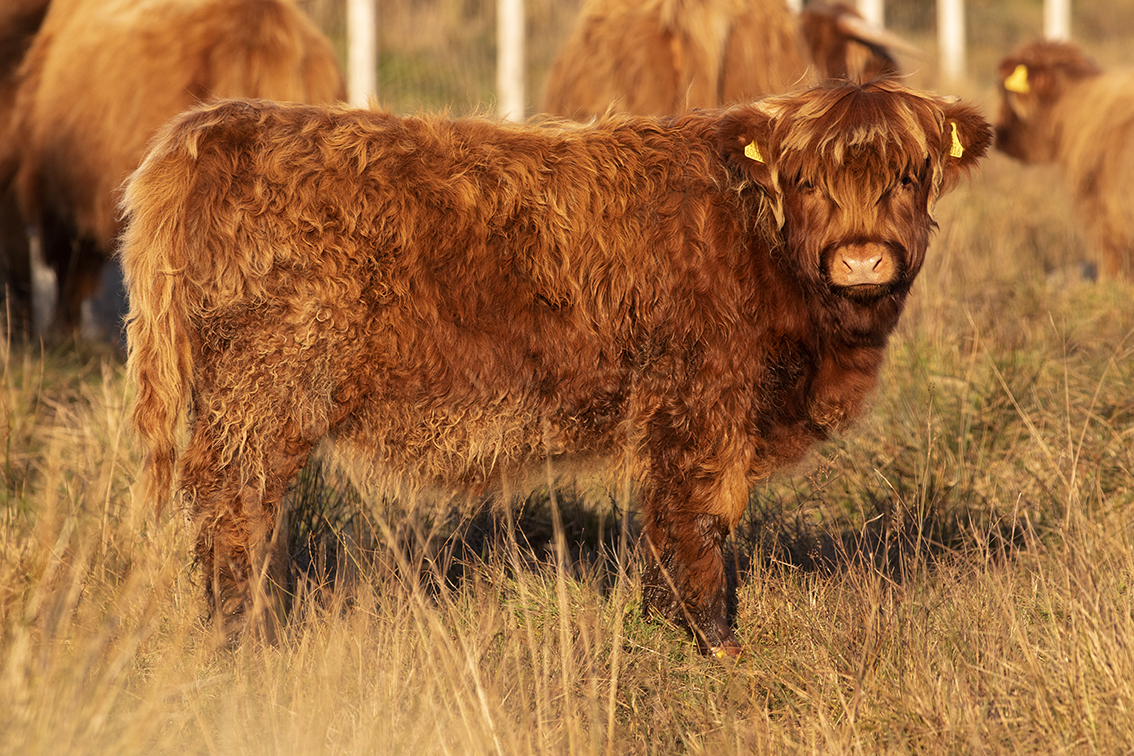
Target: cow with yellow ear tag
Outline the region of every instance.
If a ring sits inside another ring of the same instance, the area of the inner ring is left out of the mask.
[[[1089,242],[1089,253],[1103,278],[1123,278],[1134,281],[1134,84],[1134,71],[1104,71],[1075,44],[1043,40],[1025,45],[1001,61],[999,68],[1001,106],[996,128],[996,148],[1015,159],[1031,164],[1054,163],[1059,167],[1072,198],[1079,228]]]

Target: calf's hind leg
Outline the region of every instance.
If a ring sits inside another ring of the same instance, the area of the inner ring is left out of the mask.
[[[283,535],[279,531],[281,499],[288,486],[308,458],[313,442],[285,433],[268,442],[264,452],[263,477],[249,478],[240,457],[225,464],[206,425],[198,422],[183,460],[181,480],[189,496],[192,518],[197,528],[195,554],[205,585],[206,602],[213,625],[229,643],[249,634],[271,643],[275,639],[281,617],[282,578],[285,567]]]

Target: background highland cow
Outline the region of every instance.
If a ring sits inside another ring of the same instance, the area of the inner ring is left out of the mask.
[[[898,51],[916,56],[921,52],[896,35],[869,23],[851,6],[844,3],[820,3],[807,4],[799,15],[800,29],[808,49],[810,60],[821,78],[849,78],[864,81],[883,75],[899,74],[900,68],[895,56]]]
[[[145,146],[161,123],[190,106],[219,97],[244,96],[305,102],[329,102],[344,97],[343,79],[328,40],[289,0],[53,0],[34,43],[22,62],[8,154],[0,182],[4,187],[14,178],[22,214],[35,234],[43,260],[55,274],[57,292],[45,291],[39,318],[46,327],[53,293],[58,303],[51,322],[65,331],[79,325],[82,301],[98,289],[101,272],[119,233],[116,190],[141,159]],[[17,293],[28,287],[24,280],[12,284]]]
[[[991,138],[988,125],[971,107],[880,80],[865,86],[843,83],[730,110],[664,120],[614,116],[592,125],[513,126],[477,119],[402,118],[382,113],[233,101],[183,114],[166,127],[126,191],[123,261],[130,293],[129,370],[139,389],[133,417],[148,452],[149,495],[158,505],[168,499],[176,473],[198,529],[197,548],[212,616],[229,634],[261,616],[263,579],[280,568],[271,555],[283,493],[316,444],[328,437],[360,461],[365,479],[404,494],[435,486],[474,494],[519,486],[540,460],[606,457],[639,478],[649,565],[643,582],[646,608],[689,626],[703,649],[721,655],[739,652],[727,622],[722,542],[744,513],[750,486],[856,419],[877,378],[885,345],[925,256],[935,200],[983,155]],[[176,439],[187,411],[193,419],[188,447],[180,452]]]
[[[1028,44],[1002,60],[998,68],[1002,106],[996,128],[996,146],[1003,152],[1026,163],[1057,163],[1073,200],[1078,221],[1098,261],[1100,275],[1109,278],[1122,277],[1134,282],[1134,72],[1105,72],[1074,44],[1043,40]]]
[[[613,108],[617,111],[651,115],[664,115],[745,102],[828,77],[869,78],[878,73],[898,70],[889,47],[908,49],[896,36],[868,25],[850,6],[819,4],[806,10],[801,19],[789,11],[783,0],[588,0],[548,74],[541,108],[546,112],[584,120]]]
[[[30,313],[27,308],[31,298],[27,239],[14,188],[6,178],[13,175],[18,159],[13,121],[19,78],[17,74],[18,68],[46,14],[49,0],[8,0],[0,6],[0,279],[4,283],[9,328],[17,332],[24,331],[29,324]]]

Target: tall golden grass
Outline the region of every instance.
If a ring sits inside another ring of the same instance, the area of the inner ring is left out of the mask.
[[[131,391],[113,354],[88,345],[55,347],[9,343],[0,346],[3,485],[0,489],[0,754],[67,754],[892,753],[1124,753],[1134,748],[1134,292],[1129,285],[1082,281],[1083,258],[1056,175],[993,156],[974,180],[940,202],[940,229],[890,353],[872,412],[855,431],[816,450],[807,463],[758,487],[731,547],[738,582],[735,626],[749,653],[736,664],[699,657],[683,631],[644,621],[639,610],[633,521],[622,531],[627,493],[539,496],[509,517],[451,524],[442,512],[402,519],[378,503],[333,497],[320,485],[295,493],[294,550],[306,568],[278,645],[217,646],[203,621],[202,591],[189,559],[191,534],[178,514],[157,519],[132,493],[140,456],[126,414]],[[967,95],[992,105],[976,83]]]

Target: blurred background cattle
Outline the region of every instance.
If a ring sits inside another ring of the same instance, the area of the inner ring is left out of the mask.
[[[5,296],[9,321],[24,323],[30,316],[27,307],[31,300],[28,246],[14,188],[11,184],[3,186],[3,177],[14,175],[16,157],[11,120],[18,87],[18,68],[43,20],[49,0],[6,0],[0,6],[0,275],[6,288],[11,294]]]
[[[378,0],[378,94],[382,104],[401,114],[443,106],[456,114],[483,111],[496,102],[497,0]],[[986,97],[992,89],[997,61],[1022,41],[1044,33],[1043,0],[1004,0],[994,3],[965,3],[965,72],[960,80],[950,83],[940,61],[939,26],[936,0],[884,0],[883,27],[925,54],[915,58],[898,49],[898,59],[909,85],[928,89],[975,91]],[[590,0],[524,0],[526,43],[525,52],[526,114],[541,112],[540,102],[553,64],[575,29]],[[1073,0],[1072,33],[1105,62],[1108,56],[1128,56],[1125,29],[1134,28],[1134,4],[1097,0]],[[347,0],[298,0],[345,54]],[[802,0],[801,20],[821,5],[835,5],[835,0]],[[860,0],[843,0],[847,7],[861,5]],[[633,41],[627,32],[620,41],[628,45]],[[790,0],[780,0],[779,7],[788,8]]]
[[[893,49],[914,50],[896,36],[867,23],[850,5],[809,4],[801,14],[793,14],[782,0],[588,0],[549,73],[541,110],[583,120],[612,108],[632,113],[662,115],[753,100],[765,94],[778,93],[827,77],[871,78],[881,72],[897,72]]]
[[[843,77],[866,80],[885,74],[898,74],[900,69],[896,54],[901,53],[918,58],[922,57],[922,52],[897,35],[883,28],[869,23],[851,6],[845,3],[827,4],[819,2],[805,6],[799,14],[800,29],[806,44],[811,62],[817,75],[829,78]]]
[[[8,284],[13,313],[28,310],[27,292],[34,287],[35,319],[40,329],[67,335],[80,325],[84,300],[97,302],[85,319],[107,335],[116,337],[121,306],[116,301],[120,277],[103,265],[112,254],[120,227],[116,208],[119,185],[139,163],[151,135],[165,120],[195,103],[221,97],[243,96],[317,103],[343,99],[345,92],[337,56],[327,37],[289,0],[52,0],[41,25],[13,77],[14,96],[8,97],[7,139],[0,147],[0,185],[14,191],[30,238],[30,256],[47,264],[26,269],[17,259],[27,255],[16,243],[9,248]],[[18,53],[24,35],[8,48],[9,57]],[[32,29],[35,13],[28,12],[22,29]]]
[[[1134,282],[1134,71],[1105,72],[1075,44],[1043,40],[1025,45],[1001,61],[999,68],[1001,107],[996,129],[996,145],[1001,151],[1025,163],[1054,163],[1059,167],[1071,196],[1077,218],[1092,249],[1089,254],[1097,261],[1099,274],[1109,278],[1122,276]]]

